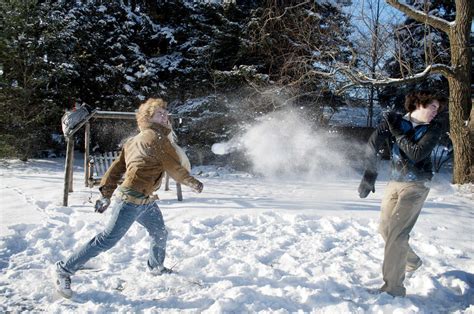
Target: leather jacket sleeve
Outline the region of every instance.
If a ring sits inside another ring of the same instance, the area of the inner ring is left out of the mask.
[[[424,135],[420,140],[416,142],[412,139],[404,134],[397,135],[395,138],[396,142],[400,148],[405,154],[409,159],[416,163],[428,157],[438,142],[441,135],[441,127],[438,123],[434,123],[429,126],[427,131]]]
[[[377,173],[377,166],[380,155],[381,150],[385,141],[391,137],[391,133],[388,126],[387,122],[383,119],[382,122],[377,126],[375,130],[370,137],[366,148],[365,157],[365,162],[366,160],[365,166],[366,170],[372,173]]]

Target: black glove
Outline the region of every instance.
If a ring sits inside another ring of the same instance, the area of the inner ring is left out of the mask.
[[[439,113],[438,113],[430,123],[430,125],[435,125],[435,123],[437,127],[440,127],[447,128],[447,127],[449,123],[449,115],[447,110],[444,111]]]
[[[403,135],[403,132],[400,127],[401,127],[401,116],[395,113],[390,111],[391,112],[385,112],[383,113],[383,117],[387,124],[393,136],[397,137],[395,136]]]
[[[198,182],[198,183],[192,187],[193,191],[197,193],[201,193],[203,189],[203,183],[199,181]]]
[[[96,202],[94,208],[95,206],[95,212],[102,213],[108,208],[111,202],[110,203],[110,199],[103,196],[101,196]]]
[[[361,198],[366,198],[371,191],[374,193],[375,191],[375,182],[378,174],[376,172],[372,172],[368,170],[367,169],[364,173],[364,174],[358,189],[360,199]]]

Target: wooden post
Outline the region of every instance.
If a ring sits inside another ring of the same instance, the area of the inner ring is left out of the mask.
[[[69,183],[69,192],[73,192],[73,176],[74,158],[74,137],[72,136],[70,137],[71,145],[71,152],[70,163],[71,165],[69,169],[70,172],[69,177],[70,182]]]
[[[169,178],[170,180],[169,174],[165,172],[165,191],[169,191],[170,190],[169,185]]]
[[[182,201],[183,199],[181,185],[180,183],[176,183],[177,193],[177,195],[178,201]]]
[[[88,121],[85,125],[85,134],[84,138],[85,146],[84,161],[85,179],[84,177],[85,186],[88,187],[89,185],[89,171],[90,173],[89,164],[89,159],[90,151],[89,153],[90,145],[90,124]]]
[[[89,188],[93,188],[94,184],[94,173],[95,165],[94,167],[95,162],[92,158],[89,162],[88,167],[88,171],[89,175],[88,180],[88,186]]]
[[[63,190],[63,206],[68,206],[68,195],[70,188],[72,169],[73,164],[72,163],[73,159],[72,161],[74,146],[74,139],[72,138],[67,137],[66,139],[67,145],[67,149],[65,167],[64,192]]]

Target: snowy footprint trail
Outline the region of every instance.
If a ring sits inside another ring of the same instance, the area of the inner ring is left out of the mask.
[[[278,312],[285,313],[299,311],[321,313],[392,313],[398,309],[405,313],[474,312],[473,248],[468,243],[458,248],[455,237],[463,239],[474,221],[467,203],[461,198],[446,204],[441,200],[446,195],[436,194],[431,196],[425,218],[420,218],[420,228],[415,228],[410,242],[425,264],[405,280],[408,298],[393,298],[386,294],[372,294],[382,283],[381,272],[383,242],[377,231],[377,209],[370,210],[370,200],[364,207],[352,194],[354,181],[326,182],[322,185],[275,184],[243,174],[230,173],[220,170],[204,169],[201,177],[206,187],[205,193],[197,196],[185,189],[185,202],[174,201],[174,191],[163,192],[160,203],[169,232],[166,266],[174,266],[175,274],[153,277],[146,273],[149,238],[144,228],[135,224],[117,246],[94,259],[73,277],[72,288],[76,292],[72,300],[63,299],[55,293],[50,274],[54,263],[103,229],[111,213],[95,214],[88,203],[89,189],[78,187],[71,200],[72,206],[67,208],[58,205],[54,198],[57,186],[51,186],[49,194],[40,195],[20,177],[12,176],[20,170],[13,168],[12,173],[4,169],[4,173],[13,175],[3,184],[23,187],[22,191],[30,201],[36,204],[42,218],[35,223],[9,225],[10,234],[0,237],[0,311],[93,312],[173,312],[182,311],[215,313],[232,312]],[[52,177],[62,177],[62,172],[54,167],[40,166]],[[434,218],[441,206],[444,217],[449,223]],[[453,219],[460,219],[458,230],[452,230]],[[451,205],[460,218],[453,217],[447,205]],[[2,212],[13,209],[3,204]],[[315,189],[324,192],[314,195]],[[336,185],[339,192],[331,192]]]

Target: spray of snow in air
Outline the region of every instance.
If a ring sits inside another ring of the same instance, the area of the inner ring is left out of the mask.
[[[327,130],[314,128],[314,124],[302,115],[294,111],[288,109],[266,115],[250,126],[240,135],[227,142],[213,144],[212,151],[216,154],[226,154],[238,150],[243,151],[252,164],[254,171],[268,177],[291,177],[296,176],[300,178],[313,179],[329,176],[339,176],[352,171],[349,161],[345,157],[345,153],[341,150],[349,148],[337,134],[330,134]]]

